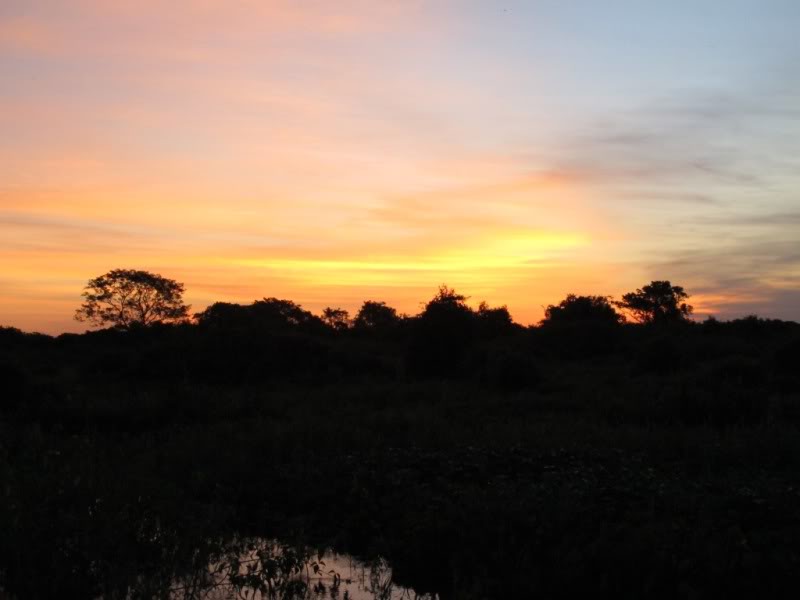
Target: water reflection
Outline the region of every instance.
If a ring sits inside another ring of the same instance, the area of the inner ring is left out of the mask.
[[[303,600],[308,599],[355,600],[438,600],[437,596],[418,594],[411,589],[393,584],[391,567],[383,558],[364,563],[348,555],[308,550],[270,540],[256,538],[227,543],[225,549],[211,558],[206,567],[174,579],[168,597],[173,600],[203,599],[210,600]]]

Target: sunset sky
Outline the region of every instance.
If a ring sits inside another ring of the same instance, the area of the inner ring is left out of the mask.
[[[266,296],[291,299],[316,312],[329,305],[355,310],[364,299],[382,300],[411,314],[444,282],[477,301],[507,305],[518,322],[532,323],[569,292],[620,295],[655,279],[667,279],[688,289],[699,317],[758,315],[800,320],[800,5],[797,0],[530,0],[526,1],[350,0],[311,1],[1,0],[0,5],[0,324],[51,333],[86,329],[71,319],[86,281],[113,268],[147,269],[184,282],[194,310],[218,300],[247,303]]]

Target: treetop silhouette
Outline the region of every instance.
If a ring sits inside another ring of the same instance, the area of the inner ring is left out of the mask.
[[[356,316],[353,322],[354,329],[358,331],[385,331],[394,328],[400,323],[401,319],[395,308],[388,306],[385,302],[368,300],[363,303]]]
[[[387,332],[395,330],[402,323],[417,323],[416,328],[430,329],[437,336],[462,336],[478,330],[483,337],[507,333],[521,326],[514,322],[506,306],[493,308],[483,301],[476,311],[466,304],[469,298],[442,284],[416,317],[400,316],[396,309],[381,301],[366,300],[352,320],[346,309],[327,307],[319,317],[294,302],[271,297],[245,305],[223,302],[216,302],[194,316],[197,323],[203,327],[276,329],[295,328],[311,331],[322,331],[327,328],[342,332]],[[176,323],[188,320],[190,307],[183,303],[184,284],[147,271],[126,269],[116,269],[88,281],[83,293],[84,301],[75,314],[76,320],[123,329],[160,323]],[[684,322],[694,309],[684,301],[690,297],[681,286],[674,286],[668,281],[653,281],[635,291],[624,294],[619,302],[608,296],[568,294],[560,303],[547,306],[541,325],[576,324],[622,324],[626,318],[615,310],[615,306],[626,311],[640,324]]]
[[[280,330],[297,327],[304,330],[313,331],[324,329],[323,320],[319,317],[304,309],[298,303],[272,297],[255,301],[251,304],[245,305],[223,302],[214,303],[201,312],[194,315],[198,324],[205,328],[228,329],[255,329],[262,331],[271,329]]]
[[[543,325],[574,323],[595,323],[618,324],[624,321],[624,317],[616,312],[610,298],[605,296],[580,296],[573,294],[569,295],[557,305],[549,305],[545,310],[545,318],[542,322]]]
[[[127,269],[114,269],[103,275],[89,280],[82,295],[85,300],[74,316],[77,321],[88,321],[97,326],[108,325],[119,328],[128,329],[137,325],[146,326],[158,323],[172,323],[184,321],[188,318],[190,306],[183,303],[184,284],[147,271]]]
[[[327,307],[323,310],[322,319],[328,326],[337,331],[345,331],[350,328],[351,322],[348,310],[337,308]]]
[[[681,322],[686,321],[693,311],[693,307],[683,302],[690,297],[681,286],[674,286],[668,281],[652,281],[651,283],[635,291],[624,294],[621,301],[614,303],[619,307],[629,311],[638,322],[646,324],[659,324]]]

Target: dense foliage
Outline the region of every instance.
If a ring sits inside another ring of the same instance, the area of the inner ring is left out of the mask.
[[[693,311],[693,307],[684,302],[689,296],[681,286],[674,286],[668,281],[654,281],[633,292],[624,294],[621,301],[616,304],[622,308],[628,310],[640,323],[672,323],[686,320]]]
[[[184,285],[178,282],[147,271],[126,269],[116,269],[89,281],[83,293],[84,302],[76,312],[75,317],[77,321],[87,321],[95,325],[109,325],[124,329],[136,326],[147,326],[152,324],[181,322],[187,319],[190,307],[183,303]]]

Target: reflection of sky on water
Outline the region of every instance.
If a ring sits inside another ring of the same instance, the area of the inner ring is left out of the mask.
[[[435,600],[435,596],[417,594],[414,590],[396,585],[392,582],[392,572],[388,563],[382,559],[366,563],[344,554],[327,553],[318,561],[312,556],[302,574],[295,577],[308,583],[306,592],[290,596],[295,600],[400,600],[404,599],[425,600]],[[171,599],[182,600],[189,598],[202,598],[206,600],[237,600],[246,597],[250,600],[269,600],[270,596],[252,588],[237,589],[229,583],[226,568],[220,569],[221,562],[209,565],[207,577],[195,577],[191,582],[183,581],[173,585]],[[244,573],[247,565],[257,560],[255,551],[251,550],[240,555],[241,565],[240,572]],[[284,597],[279,594],[274,597]]]

